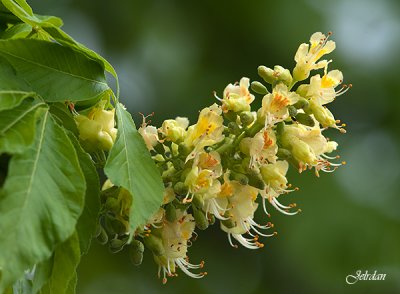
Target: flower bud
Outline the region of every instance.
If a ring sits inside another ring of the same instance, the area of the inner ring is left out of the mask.
[[[253,123],[255,116],[254,117],[253,113],[249,112],[245,111],[247,112],[242,112],[240,115],[240,120],[243,126],[245,126],[245,127]]]
[[[241,133],[241,129],[240,128],[236,122],[231,121],[231,122],[228,123],[228,128],[230,132],[231,133],[237,135]]]
[[[107,244],[108,240],[108,236],[105,230],[102,226],[99,226],[99,230],[100,232],[97,236],[96,238],[98,242],[102,245],[103,245]]]
[[[306,99],[302,98],[298,100],[293,106],[297,109],[304,109],[308,108],[309,104],[309,101]]]
[[[269,93],[268,89],[261,83],[257,81],[253,81],[251,84],[251,89],[255,92],[259,94],[260,94],[264,95]]]
[[[267,83],[272,84],[276,81],[276,78],[274,76],[274,70],[265,66],[259,66],[258,69],[258,75],[266,81]]]
[[[330,127],[335,126],[336,122],[335,119],[330,111],[325,107],[311,100],[310,105],[310,109],[314,115],[315,119],[323,126],[321,127]]]
[[[277,155],[278,158],[287,160],[288,159],[292,157],[291,153],[288,149],[280,148],[279,148],[276,155]]]
[[[117,239],[112,239],[109,243],[109,251],[110,249],[111,253],[115,253],[119,252],[123,249],[126,244],[129,238],[121,239],[115,238]]]
[[[289,116],[291,117],[295,117],[297,114],[297,110],[294,106],[290,105],[288,107]]]
[[[196,224],[196,227],[201,230],[203,230],[207,229],[209,225],[207,217],[206,217],[204,212],[200,209],[196,208],[196,206],[194,205],[192,205],[193,212],[193,216],[195,220]]]
[[[133,239],[129,247],[129,256],[132,263],[136,266],[140,265],[141,264],[143,259],[144,247],[143,243],[138,240]]]
[[[249,180],[247,176],[241,173],[231,171],[229,176],[230,180],[234,180],[239,182],[242,185],[247,185],[249,182]]]
[[[249,174],[248,175],[248,185],[249,185],[258,189],[262,190],[265,188],[265,184],[260,174],[253,171]]]
[[[150,235],[144,238],[143,239],[144,243],[152,252],[155,256],[160,256],[165,255],[165,249],[162,242],[162,239],[152,234],[150,234]]]
[[[314,120],[310,115],[303,113],[298,113],[295,117],[296,121],[297,121],[302,124],[307,126],[312,127],[315,125],[315,121]]]
[[[282,82],[287,86],[289,87],[291,84],[293,80],[292,76],[289,70],[282,67],[278,65],[277,64],[274,68],[274,76],[276,80],[276,82]]]
[[[174,190],[176,194],[181,195],[186,195],[188,191],[188,187],[182,182],[177,182],[174,186]]]
[[[165,216],[168,222],[174,222],[176,219],[176,210],[173,204],[171,203],[170,203],[166,205],[165,212]]]

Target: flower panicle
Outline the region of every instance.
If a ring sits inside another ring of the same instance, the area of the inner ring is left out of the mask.
[[[296,62],[293,72],[278,65],[271,68],[260,66],[257,71],[264,82],[254,81],[250,83],[250,78],[242,77],[239,82],[227,85],[220,97],[215,93],[216,103],[201,110],[196,122],[192,125],[186,117],[165,120],[159,129],[144,121],[139,130],[161,173],[165,188],[163,204],[159,211],[140,229],[135,232],[133,242],[139,242],[153,253],[154,259],[159,267],[159,275],[166,284],[167,278],[177,276],[177,268],[192,278],[202,278],[208,273],[200,271],[204,265],[203,261],[198,264],[189,263],[188,250],[197,236],[196,230],[204,230],[216,222],[227,235],[229,244],[236,248],[239,244],[250,249],[258,249],[264,247],[261,239],[277,235],[272,222],[260,223],[255,220],[255,213],[260,207],[270,219],[269,206],[286,215],[295,215],[301,211],[295,203],[287,203],[285,195],[300,189],[289,183],[287,175],[290,165],[300,172],[312,168],[317,176],[322,172],[331,173],[346,162],[338,162],[339,156],[330,154],[337,150],[338,144],[324,136],[325,129],[334,128],[345,134],[345,125],[335,118],[327,106],[349,90],[352,86],[343,84],[343,75],[341,71],[327,69],[333,61],[320,59],[335,50],[335,42],[329,39],[331,34],[325,35],[318,32],[311,36],[309,44],[301,44],[295,55]],[[258,98],[262,100],[260,109],[252,109],[252,102]],[[123,210],[119,207],[112,212],[117,215]],[[114,126],[108,125],[102,129],[107,131]],[[120,218],[124,225],[126,221],[126,215]],[[322,71],[313,75],[313,71]]]

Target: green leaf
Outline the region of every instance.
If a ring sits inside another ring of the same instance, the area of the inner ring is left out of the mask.
[[[17,17],[24,22],[34,27],[49,25],[54,25],[59,27],[63,24],[61,19],[53,16],[45,16],[37,15],[33,14],[31,7],[27,3],[26,1],[22,0],[1,0],[4,6]]]
[[[69,111],[68,106],[63,103],[51,103],[50,106],[50,112],[58,123],[63,126],[63,127],[78,137],[79,133],[77,126],[73,117],[72,113]]]
[[[22,79],[17,76],[15,70],[8,61],[3,58],[0,58],[0,111],[13,108],[19,105],[25,98],[30,97],[36,97],[35,93],[31,90],[30,86]]]
[[[89,155],[83,150],[75,136],[71,133],[68,133],[70,139],[74,146],[77,153],[81,168],[85,177],[86,187],[85,202],[83,211],[78,221],[76,228],[79,238],[81,254],[86,254],[89,249],[91,241],[95,233],[98,223],[98,218],[100,210],[100,184],[98,175],[95,167]]]
[[[32,27],[29,25],[25,23],[21,23],[14,25],[6,29],[0,36],[1,39],[7,39],[20,38],[24,38],[28,36],[31,32],[32,31]]]
[[[68,239],[74,231],[78,219],[82,212],[86,187],[84,177],[80,168],[75,149],[65,132],[54,120],[49,112],[45,110],[37,127],[34,144],[27,151],[20,155],[14,155],[10,161],[8,174],[3,188],[0,192],[0,242],[1,246],[0,255],[0,293],[22,276],[25,270],[49,258],[57,245]]]
[[[17,153],[21,153],[27,149],[32,144],[34,140],[37,117],[38,110],[42,108],[47,104],[30,99],[25,101],[20,105],[13,109],[0,112],[0,154],[5,153],[13,154]]]
[[[97,61],[102,64],[106,71],[110,73],[114,77],[116,81],[117,97],[119,97],[119,83],[118,76],[115,70],[111,64],[104,58],[100,55],[94,51],[88,48],[84,45],[76,41],[70,36],[58,27],[54,26],[46,26],[41,28],[48,33],[50,37],[64,46],[68,46],[80,52]]]
[[[50,294],[55,293],[60,294],[71,293],[75,293],[75,289],[71,288],[70,284],[75,278],[76,270],[78,265],[80,261],[81,254],[79,246],[79,241],[78,234],[75,232],[69,239],[56,247],[53,258],[49,260],[52,264],[52,268],[49,279],[39,292],[41,294]]]
[[[130,228],[133,233],[138,226],[146,223],[153,213],[157,211],[162,203],[164,189],[160,174],[141,136],[137,131],[131,116],[119,102],[116,106],[116,111],[118,130],[116,141],[110,151],[104,170],[106,174],[113,184],[124,188],[129,191],[132,197],[132,206],[130,212]]]
[[[0,40],[0,54],[9,61],[16,71],[18,76],[28,82],[34,91],[44,98],[45,101],[50,102],[76,101],[89,100],[98,96],[110,90],[107,84],[102,66],[81,53],[55,43],[32,39],[13,39],[9,40]]]

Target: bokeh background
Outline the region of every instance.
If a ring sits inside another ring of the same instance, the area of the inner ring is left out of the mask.
[[[272,67],[276,64],[292,69],[294,65],[293,57],[299,44],[307,41],[314,31],[334,32],[333,38],[337,43],[337,48],[331,56],[335,60],[330,69],[338,68],[344,72],[345,82],[355,85],[352,90],[332,103],[334,115],[348,124],[348,133],[344,135],[334,131],[330,136],[340,143],[340,154],[348,164],[333,174],[324,174],[318,179],[312,173],[290,174],[292,184],[302,187],[300,191],[287,196],[301,207],[302,213],[292,217],[284,216],[272,210],[272,219],[279,233],[278,237],[267,239],[265,249],[254,251],[230,248],[224,233],[216,226],[199,234],[199,238],[190,249],[191,260],[195,262],[204,259],[209,276],[200,280],[191,279],[182,274],[163,286],[156,276],[157,268],[148,252],[141,267],[132,266],[124,252],[113,255],[95,242],[90,253],[84,257],[79,269],[78,294],[133,293],[400,293],[400,154],[398,146],[400,142],[400,57],[400,1],[351,0],[323,1],[318,0],[278,1],[205,1],[66,0],[30,0],[35,12],[60,16],[65,22],[64,29],[75,38],[103,55],[114,65],[120,77],[123,101],[140,124],[139,112],[147,114],[154,111],[153,123],[159,125],[164,119],[187,115],[193,123],[199,110],[215,102],[212,93],[213,89],[221,94],[226,85],[239,80],[243,75],[257,80],[256,67],[261,64]],[[346,285],[344,277],[359,270],[387,274],[385,281],[360,281],[353,285]]]

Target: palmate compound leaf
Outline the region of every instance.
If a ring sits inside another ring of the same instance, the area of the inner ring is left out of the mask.
[[[157,211],[162,203],[164,189],[159,171],[151,157],[141,136],[137,131],[131,116],[119,102],[116,106],[116,110],[118,133],[116,140],[110,152],[104,169],[106,174],[113,184],[124,188],[129,191],[132,197],[132,206],[130,212],[130,227],[132,234],[140,225],[144,225],[148,221],[152,214]]]
[[[46,104],[43,102],[29,98],[24,101],[17,107],[9,110],[0,111],[0,154],[5,153],[13,154],[17,153],[21,153],[24,151],[33,143],[35,135],[36,124],[38,113]]]
[[[32,39],[9,39],[7,40],[0,40],[0,55],[8,61],[16,71],[18,76],[28,82],[34,92],[38,93],[46,102],[81,101],[89,100],[104,94],[110,90],[107,84],[103,68],[101,64],[89,58],[84,54],[67,47],[62,46],[56,43]]]
[[[56,246],[67,240],[74,232],[77,221],[82,212],[86,187],[85,180],[79,164],[76,152],[66,133],[54,120],[47,109],[42,114],[36,132],[34,144],[21,155],[14,155],[10,161],[8,176],[0,193],[0,293],[21,277],[26,269],[32,268],[32,266],[50,258]]]

